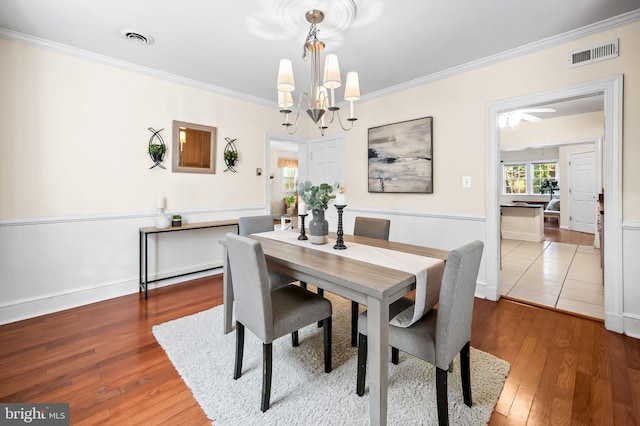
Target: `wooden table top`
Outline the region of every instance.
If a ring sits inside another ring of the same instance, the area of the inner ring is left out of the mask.
[[[345,257],[317,250],[312,247],[304,247],[254,235],[249,237],[260,241],[265,255],[272,269],[279,270],[278,266],[283,267],[283,272],[292,271],[344,287],[365,295],[369,295],[380,298],[394,294],[398,291],[409,286],[415,286],[415,275],[411,273]],[[357,236],[345,235],[344,239],[346,243],[351,242],[445,260],[449,251]],[[335,243],[331,240],[329,244]],[[311,278],[310,283],[314,284]]]

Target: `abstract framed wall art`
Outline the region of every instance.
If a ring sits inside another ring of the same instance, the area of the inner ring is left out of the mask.
[[[425,117],[407,121],[375,127],[368,129],[368,193],[433,193],[433,117]]]

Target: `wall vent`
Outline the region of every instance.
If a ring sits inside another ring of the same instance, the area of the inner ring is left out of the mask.
[[[589,48],[576,50],[569,52],[568,57],[568,67],[574,67],[609,59],[614,58],[619,56],[619,38],[611,41],[593,46]]]

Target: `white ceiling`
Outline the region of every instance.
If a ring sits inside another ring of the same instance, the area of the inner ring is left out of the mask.
[[[33,41],[35,37],[207,84],[224,92],[236,94],[261,103],[275,106],[276,91],[275,84],[279,60],[285,56],[293,61],[298,93],[307,87],[309,64],[302,61],[302,47],[308,28],[303,16],[299,16],[296,33],[278,21],[274,0],[248,1],[178,0],[0,0],[0,36]],[[327,44],[327,51],[338,53],[344,81],[347,70],[359,71],[362,96],[383,92],[461,65],[537,42],[639,9],[640,0],[544,0],[530,1],[498,0],[340,0],[355,3],[357,10],[353,24],[345,32],[324,38],[321,23],[319,38]],[[126,27],[140,30],[152,36],[156,43],[147,46],[128,41],[120,33]],[[296,0],[296,8],[322,8],[330,17],[329,0]]]

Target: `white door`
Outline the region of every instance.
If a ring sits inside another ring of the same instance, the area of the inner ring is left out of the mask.
[[[344,159],[345,155],[344,138],[340,136],[338,137],[315,139],[308,144],[308,158],[309,164],[308,173],[306,179],[311,181],[315,185],[322,183],[327,183],[331,185],[337,182],[343,187],[345,184],[345,163]],[[333,217],[338,217],[335,208],[329,208],[326,213],[326,216]]]
[[[595,234],[596,230],[596,192],[595,188],[596,178],[596,172],[595,151],[589,151],[570,155],[570,201],[571,205],[570,216],[570,229],[581,232]]]
[[[345,181],[344,160],[344,141],[342,137],[337,138],[316,140],[310,142],[308,146],[309,150],[309,164],[308,179],[315,185],[322,183],[327,183],[332,185],[338,181],[343,186]]]

